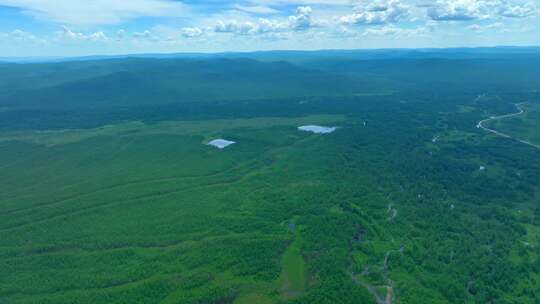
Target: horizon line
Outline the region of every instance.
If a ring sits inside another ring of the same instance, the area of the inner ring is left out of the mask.
[[[533,49],[538,48],[540,51],[540,45],[525,45],[521,46],[515,45],[496,45],[494,46],[476,46],[472,47],[468,46],[446,47],[420,47],[416,48],[412,47],[366,48],[358,48],[312,49],[283,49],[263,50],[241,51],[230,51],[208,52],[204,51],[194,52],[152,52],[130,53],[108,54],[100,53],[88,55],[48,56],[0,56],[0,62],[7,62],[40,61],[46,61],[80,59],[100,57],[108,58],[117,57],[121,57],[125,58],[143,56],[191,55],[215,55],[238,54],[276,53],[292,52],[305,53],[330,52],[365,51],[403,51],[448,50],[467,50],[490,49]]]

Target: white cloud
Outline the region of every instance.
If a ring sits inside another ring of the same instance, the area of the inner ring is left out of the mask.
[[[378,1],[365,5],[360,5],[356,7],[354,13],[342,17],[338,20],[341,24],[350,25],[379,25],[391,23],[395,23],[404,19],[409,15],[409,6],[398,0],[389,0],[387,1]]]
[[[88,35],[81,32],[75,32],[63,25],[62,30],[59,34],[60,38],[64,40],[79,41],[87,41],[85,40],[94,41],[104,41],[109,40],[109,39],[104,32],[100,31],[89,34]]]
[[[64,38],[72,40],[86,40],[87,38],[88,37],[84,34],[79,32],[74,32],[67,27],[63,25],[62,30],[62,38]]]
[[[387,25],[370,27],[366,28],[361,31],[356,27],[351,28],[347,26],[341,25],[334,34],[333,38],[358,38],[367,39],[381,37],[406,38],[426,36],[431,33],[434,29],[427,25],[414,28],[405,28],[399,27],[395,25]]]
[[[204,33],[204,32],[201,28],[195,27],[186,27],[182,29],[182,36],[188,38],[194,38],[202,36]]]
[[[539,0],[296,0],[255,0],[227,1],[209,0],[200,2],[189,0],[189,7],[178,0],[1,0],[0,5],[7,5],[19,8],[28,15],[66,25],[57,35],[44,33],[41,29],[39,35],[22,31],[32,25],[10,32],[0,33],[0,51],[5,50],[15,54],[22,49],[31,50],[31,41],[46,41],[49,48],[57,47],[57,53],[74,50],[84,53],[95,53],[116,52],[121,53],[158,50],[163,51],[214,51],[295,48],[340,48],[400,46],[414,47],[436,45],[442,46],[476,42],[470,38],[480,39],[478,43],[501,44],[538,44],[537,33]],[[147,28],[135,27],[136,22],[122,23],[142,16],[179,17],[175,19],[151,18]],[[467,36],[471,31],[483,34],[475,36]],[[510,31],[516,35],[500,35]]]
[[[143,16],[176,16],[180,17],[186,15],[187,9],[185,5],[178,1],[166,0],[0,0],[0,5],[19,8],[26,14],[41,19],[66,24],[79,25],[117,24],[131,19]]]
[[[108,40],[108,37],[101,31],[93,33],[89,37],[89,39],[95,41],[104,40]]]
[[[261,5],[250,6],[238,5],[238,4],[233,7],[238,10],[249,13],[263,15],[277,14],[280,12],[279,11],[270,7]]]
[[[274,20],[264,19],[266,18],[260,18],[257,25],[258,27],[258,33],[262,34],[269,33],[275,33],[284,32],[288,30],[289,26],[286,22],[282,22]]]
[[[313,12],[311,7],[298,7],[296,10],[296,14],[291,16],[286,20],[274,20],[265,18],[261,18],[255,21],[249,21],[239,22],[235,20],[223,21],[218,21],[217,25],[214,26],[213,30],[217,33],[230,33],[240,35],[252,35],[261,34],[280,33],[290,31],[303,31],[320,25],[322,23],[313,20],[312,15]]]
[[[502,29],[504,26],[504,24],[500,22],[497,22],[493,23],[485,25],[474,24],[467,26],[467,29],[479,33],[483,32],[487,30],[494,29]]]
[[[153,34],[148,30],[146,30],[142,32],[134,32],[132,35],[133,38],[138,39],[149,39],[153,38]]]
[[[492,4],[487,1],[477,0],[438,0],[434,6],[428,9],[428,15],[431,19],[439,21],[459,21],[481,19],[485,19],[489,17],[489,9]]]
[[[428,8],[428,16],[432,19],[438,21],[463,21],[489,19],[498,17],[517,18],[523,18],[533,15],[536,11],[536,6],[533,2],[516,0],[511,1],[505,0],[438,0],[435,4]]]
[[[297,8],[295,15],[289,17],[289,25],[291,29],[296,30],[303,30],[311,28],[317,26],[316,22],[312,18],[313,11],[311,7],[307,6],[302,6]]]
[[[34,34],[18,29],[16,29],[12,31],[7,33],[0,33],[0,40],[3,41],[8,41],[12,43],[20,44],[21,43],[40,44],[47,43],[47,40],[40,38],[36,37]]]
[[[513,4],[508,1],[502,1],[500,7],[499,5],[498,11],[499,15],[510,18],[522,18],[534,15],[537,9],[536,5],[531,1],[519,4]]]
[[[385,26],[377,28],[369,28],[364,31],[362,35],[365,36],[399,36],[404,37],[421,36],[425,35],[430,31],[428,28],[424,27],[412,28],[412,29],[396,27],[397,26]]]
[[[214,27],[214,31],[218,33],[232,33],[242,35],[246,35],[255,34],[258,32],[258,28],[257,24],[250,22],[240,22],[240,23],[235,20],[229,21],[218,21],[218,24]]]
[[[334,37],[341,38],[350,37],[354,37],[358,36],[358,32],[354,30],[353,30],[347,26],[343,25],[339,25],[341,26],[338,26],[333,36]]]
[[[472,31],[478,32],[482,31],[483,27],[480,25],[476,24],[472,24],[472,25],[467,26],[467,30],[468,29]]]
[[[305,6],[310,5],[333,6],[343,6],[352,5],[359,0],[294,0],[296,1],[288,0],[249,0],[248,2],[255,4],[262,5],[277,6],[300,5]]]

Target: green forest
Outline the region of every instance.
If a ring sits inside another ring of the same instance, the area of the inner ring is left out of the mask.
[[[501,52],[487,58],[426,53],[419,57],[367,56],[339,53],[279,54],[189,58],[123,58],[49,63],[0,63],[0,304],[152,303],[171,304],[434,303],[540,303],[540,149],[520,141],[540,142],[540,55],[522,57]],[[524,114],[488,122],[485,126],[509,136],[502,136],[477,127],[480,121],[517,111],[515,105],[523,103]],[[308,125],[337,127],[332,133],[308,133],[297,128]],[[216,138],[236,142],[222,150],[207,144]]]

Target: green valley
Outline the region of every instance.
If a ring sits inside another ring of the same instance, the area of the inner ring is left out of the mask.
[[[515,111],[514,104],[528,99],[524,116],[490,122],[489,127],[532,142],[538,142],[539,62],[502,53],[500,59],[437,58],[437,54],[420,58],[356,59],[337,53],[328,56],[298,55],[293,60],[270,54],[263,61],[254,54],[245,59],[234,58],[121,59],[48,63],[2,64],[0,91],[0,304],[69,303],[245,304],[250,303],[538,303],[540,291],[540,149],[476,128],[479,121]],[[301,126],[337,127],[330,132],[312,133],[297,129]],[[217,138],[235,142],[222,150],[206,144]]]

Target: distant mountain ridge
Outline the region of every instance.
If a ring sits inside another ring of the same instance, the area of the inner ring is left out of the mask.
[[[0,64],[0,108],[26,110],[104,109],[115,107],[132,107],[198,103],[216,103],[234,101],[241,101],[248,104],[256,100],[279,100],[283,98],[295,98],[299,101],[311,98],[377,96],[391,96],[394,92],[419,90],[416,83],[423,83],[422,90],[429,90],[433,96],[443,96],[446,91],[461,92],[477,96],[486,92],[500,92],[502,87],[517,94],[536,94],[540,81],[540,48],[489,48],[483,49],[403,50],[320,51],[316,52],[290,51],[246,53],[199,54],[168,54],[158,58],[152,55],[105,57],[87,57],[83,60]]]
[[[397,48],[395,49],[363,49],[343,50],[339,49],[331,50],[316,50],[312,51],[296,50],[287,50],[240,52],[196,53],[197,52],[175,53],[150,53],[115,55],[100,55],[86,56],[64,57],[59,56],[51,57],[0,57],[0,62],[9,63],[29,63],[52,62],[89,61],[115,59],[138,58],[173,59],[185,58],[187,59],[200,58],[206,59],[211,58],[250,58],[260,60],[276,61],[280,60],[291,61],[303,59],[316,58],[333,57],[370,60],[371,59],[410,58],[412,59],[425,58],[468,59],[481,59],[506,58],[510,56],[522,56],[526,57],[535,56],[540,56],[540,46],[514,47],[516,46],[499,46],[497,47],[454,48],[430,48],[408,49]]]

